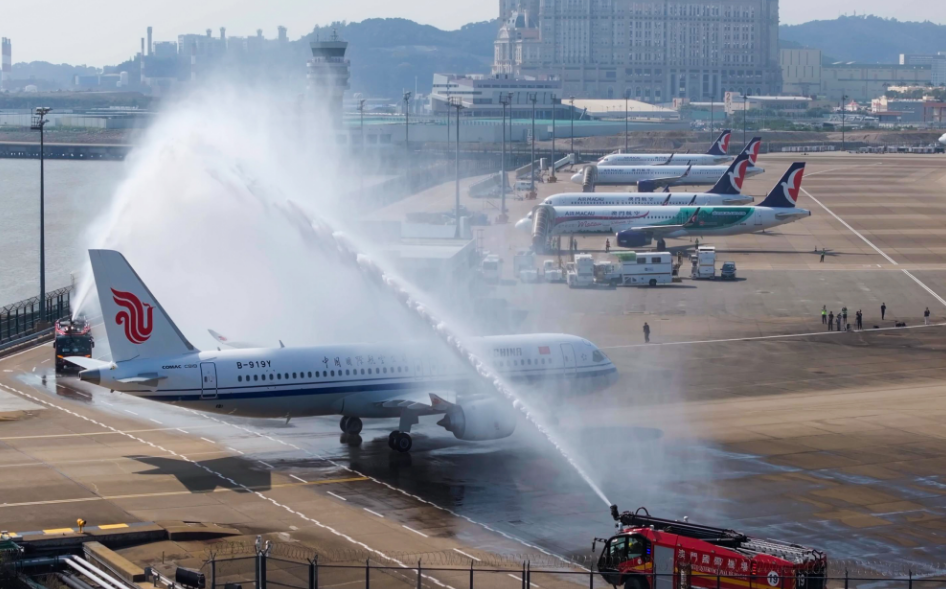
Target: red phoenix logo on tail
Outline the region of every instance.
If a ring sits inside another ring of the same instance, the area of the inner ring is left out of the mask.
[[[762,142],[757,140],[752,142],[749,151],[749,158],[752,164],[755,165],[758,159],[761,143]]]
[[[731,180],[737,190],[741,191],[743,186],[749,164],[748,160],[744,160],[736,166],[731,174]]]
[[[793,172],[789,177],[786,182],[783,183],[783,189],[788,199],[793,203],[797,203],[798,198],[801,187],[804,172],[804,168],[802,167]]]
[[[123,326],[126,338],[134,344],[141,344],[149,339],[153,329],[153,307],[149,304],[141,302],[138,297],[131,293],[112,289],[113,299],[116,304],[123,308],[115,315],[116,324]]]
[[[722,136],[720,143],[720,148],[724,153],[728,152],[729,145],[731,136],[731,134],[727,133]]]

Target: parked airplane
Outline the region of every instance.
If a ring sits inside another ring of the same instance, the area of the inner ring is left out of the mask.
[[[341,415],[340,429],[353,437],[360,433],[364,418],[400,418],[399,428],[389,435],[389,447],[405,453],[413,446],[409,432],[420,416],[443,414],[438,424],[462,440],[493,440],[512,435],[516,424],[515,409],[479,388],[472,370],[447,350],[420,344],[343,344],[302,348],[259,348],[199,351],[187,340],[122,255],[111,250],[90,250],[91,263],[102,309],[113,362],[73,356],[66,359],[84,368],[79,374],[82,380],[139,397],[208,412],[263,418],[286,418],[323,415]],[[588,340],[566,334],[532,334],[473,338],[471,348],[494,367],[495,372],[512,381],[535,381],[594,389],[606,387],[616,380],[617,370],[604,353]]]
[[[555,207],[574,206],[692,206],[744,205],[753,202],[754,197],[742,195],[741,191],[749,164],[749,155],[743,152],[733,162],[708,193],[561,193],[546,198],[542,204]],[[531,210],[524,218],[517,222],[516,227],[520,229],[531,229],[533,214]]]
[[[609,154],[598,161],[599,165],[692,165],[712,165],[729,161],[727,154],[732,130],[724,129],[705,154],[680,154],[676,153],[668,154],[635,153],[621,154]]]
[[[946,145],[946,134],[945,134],[939,138],[938,141],[940,144],[945,145]]]
[[[729,165],[695,166],[668,165],[642,166],[592,165],[586,167],[570,178],[573,183],[594,187],[596,185],[636,185],[639,192],[651,192],[655,189],[681,185],[714,184],[729,169]],[[764,173],[764,169],[756,165],[761,139],[755,136],[739,154],[749,154],[750,166],[747,171],[747,178]]]
[[[532,228],[534,245],[545,244],[549,235],[563,235],[597,233],[615,233],[618,247],[642,247],[656,239],[658,252],[666,249],[665,238],[697,237],[753,233],[795,221],[810,216],[810,212],[796,207],[805,167],[805,163],[794,163],[764,200],[756,207],[723,206],[711,207],[682,206],[644,207],[625,206],[605,207],[555,207],[544,205],[536,206]]]

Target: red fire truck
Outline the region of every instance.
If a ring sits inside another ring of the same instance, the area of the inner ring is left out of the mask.
[[[652,517],[644,507],[632,512],[619,513],[617,506],[611,506],[611,513],[621,531],[609,539],[594,539],[606,543],[597,563],[598,571],[608,584],[629,589],[824,589],[827,563],[825,553],[788,542],[756,539],[731,530]]]

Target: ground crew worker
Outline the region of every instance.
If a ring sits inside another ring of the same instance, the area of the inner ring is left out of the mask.
[[[924,317],[925,325],[930,325],[930,311],[928,307],[927,306],[924,312]]]
[[[823,305],[823,307],[821,311],[822,324],[826,324],[827,320],[827,314],[826,305]]]
[[[885,313],[887,308],[885,302],[882,302],[881,309],[882,320],[886,319],[885,318]]]
[[[649,343],[650,341],[650,326],[645,322],[643,326],[643,331],[645,339],[645,343]]]
[[[822,251],[820,255],[820,263],[823,263],[825,258],[825,250],[822,250]]]
[[[846,306],[842,308],[842,310],[843,322],[845,326],[847,325],[848,313],[847,307]]]
[[[861,310],[858,310],[856,314],[856,326],[857,330],[862,330],[863,328],[863,314]]]
[[[610,243],[609,239],[606,239],[605,249],[606,253],[609,253],[610,251]]]
[[[833,311],[830,311],[828,317],[828,330],[831,331],[833,330],[834,322],[834,316]]]
[[[837,331],[841,331],[841,327],[842,317],[840,313],[836,316],[837,330]]]

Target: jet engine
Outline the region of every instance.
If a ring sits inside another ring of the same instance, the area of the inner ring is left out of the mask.
[[[438,424],[453,434],[458,439],[469,441],[481,441],[499,439],[510,436],[514,432],[516,424],[515,410],[504,403],[491,399],[486,398],[473,400],[452,406]]]
[[[642,247],[650,245],[652,241],[652,237],[646,233],[639,231],[621,231],[616,234],[617,247],[628,248]]]
[[[655,191],[657,187],[657,183],[651,180],[642,180],[637,183],[637,191],[643,193],[650,193]]]

